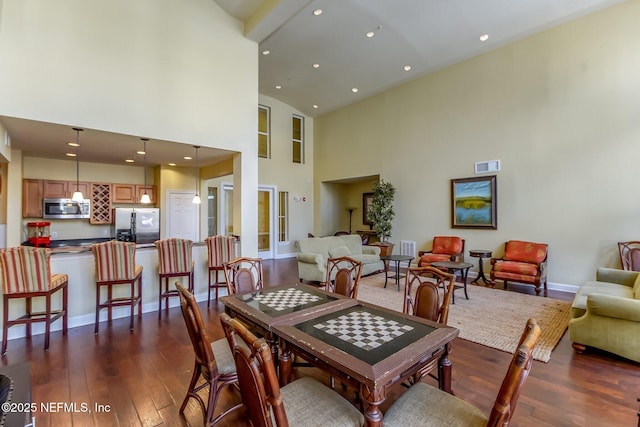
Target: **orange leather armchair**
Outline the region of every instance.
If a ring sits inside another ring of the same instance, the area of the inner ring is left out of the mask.
[[[455,236],[435,236],[433,240],[432,251],[419,251],[418,267],[425,267],[430,266],[432,262],[447,261],[455,261],[462,262],[464,259],[464,250],[465,240]]]
[[[505,290],[507,287],[507,282],[510,281],[534,285],[536,294],[539,295],[541,290],[542,285],[544,289],[544,296],[547,297],[547,263],[548,245],[543,243],[537,243],[524,241],[512,240],[505,243],[505,252],[502,258],[491,258],[492,269],[490,275],[491,281],[499,280],[503,280]]]

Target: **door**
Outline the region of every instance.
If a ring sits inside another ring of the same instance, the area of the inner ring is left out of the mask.
[[[277,217],[275,214],[275,199],[276,187],[272,186],[259,186],[258,193],[258,256],[264,259],[271,259],[275,257],[274,243],[275,241],[277,228],[274,223]],[[225,231],[225,234],[233,234],[233,185],[228,183],[223,183],[223,196],[221,200],[221,216],[220,221],[221,229]]]
[[[168,212],[166,224],[167,229],[166,238],[180,238],[193,240],[195,242],[199,242],[198,223],[199,206],[192,202],[194,196],[194,192],[169,192],[167,207]]]

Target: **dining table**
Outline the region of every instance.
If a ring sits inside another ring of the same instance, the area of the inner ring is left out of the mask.
[[[448,357],[451,343],[458,335],[458,329],[365,302],[330,293],[307,284],[295,284],[271,287],[243,294],[232,295],[221,298],[227,313],[262,332],[269,343],[278,363],[279,379],[282,386],[290,383],[294,356],[299,357],[327,373],[344,384],[349,384],[357,391],[363,410],[366,426],[383,426],[383,416],[380,407],[394,387],[411,380],[424,366],[438,359],[438,374],[439,388],[450,393],[452,364]],[[291,300],[286,293],[301,293],[310,295]],[[276,306],[276,301],[289,300],[286,304]]]

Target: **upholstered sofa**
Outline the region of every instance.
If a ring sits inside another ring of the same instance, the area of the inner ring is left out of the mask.
[[[608,268],[598,268],[595,281],[589,281],[582,285],[576,294],[571,308],[572,318],[569,324],[569,334],[575,350],[580,353],[588,346],[598,348],[640,363],[640,273]]]
[[[363,263],[362,272],[362,276],[378,271],[384,270],[384,264],[380,257],[380,248],[373,246],[364,246],[360,235],[344,235],[302,239],[296,242],[297,256],[299,276],[300,280],[324,282],[326,279],[326,271],[327,259],[330,257],[348,256]]]

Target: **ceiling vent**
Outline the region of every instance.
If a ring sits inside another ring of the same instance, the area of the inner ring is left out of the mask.
[[[491,160],[489,161],[475,162],[475,174],[483,173],[500,171],[501,167],[500,166],[500,160]]]

